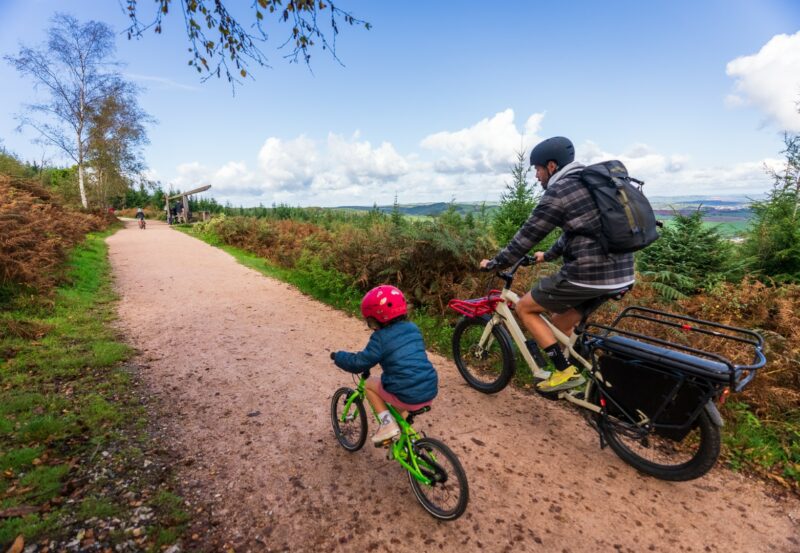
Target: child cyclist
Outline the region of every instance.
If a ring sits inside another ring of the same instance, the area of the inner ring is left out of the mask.
[[[400,411],[413,411],[430,404],[438,392],[438,380],[437,373],[427,357],[421,332],[415,324],[406,320],[407,304],[401,291],[394,286],[382,285],[369,291],[362,300],[360,311],[373,332],[365,349],[357,353],[339,351],[330,354],[338,368],[354,373],[361,373],[380,363],[382,370],[381,377],[371,376],[366,383],[366,397],[380,420],[379,429],[373,437],[373,444],[378,445],[397,436],[401,430],[387,409],[387,402]]]

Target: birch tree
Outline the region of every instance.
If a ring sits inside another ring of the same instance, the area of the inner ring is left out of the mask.
[[[112,94],[121,81],[112,57],[115,50],[114,35],[110,27],[102,22],[92,21],[81,23],[73,17],[65,14],[56,14],[48,31],[46,43],[34,48],[22,45],[16,56],[5,57],[21,74],[33,80],[35,89],[47,91],[50,100],[27,105],[24,114],[19,117],[21,126],[29,126],[37,131],[41,141],[54,145],[77,164],[79,191],[83,207],[88,208],[85,181],[85,164],[89,139],[91,114],[99,111],[101,104]]]

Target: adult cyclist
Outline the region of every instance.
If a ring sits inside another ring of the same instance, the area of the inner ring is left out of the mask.
[[[140,207],[138,208],[137,209],[136,216],[135,216],[138,221],[138,224],[140,229],[144,229],[145,227],[145,214],[142,208]]]
[[[583,165],[575,161],[575,150],[571,141],[564,137],[552,137],[538,144],[531,152],[530,163],[535,169],[536,177],[545,191],[537,206],[507,246],[491,260],[482,260],[479,266],[483,269],[502,268],[513,264],[558,226],[564,232],[547,252],[537,251],[533,255],[537,263],[563,258],[564,264],[556,274],[542,278],[521,299],[515,309],[521,321],[551,360],[556,369],[547,380],[538,383],[537,388],[544,392],[553,392],[581,385],[585,381],[578,369],[567,360],[553,333],[539,315],[545,311],[552,312],[551,322],[566,335],[571,334],[583,315],[583,306],[589,301],[602,296],[608,296],[635,283],[633,253],[618,254],[606,253],[598,239],[601,232],[600,214],[594,200],[579,176]]]

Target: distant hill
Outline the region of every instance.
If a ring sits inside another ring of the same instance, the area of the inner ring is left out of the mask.
[[[744,209],[748,209],[753,200],[761,199],[762,195],[755,197],[736,195],[734,196],[686,196],[664,197],[655,196],[648,198],[655,209],[696,209],[697,207],[723,209],[731,209],[735,210]]]
[[[436,203],[414,204],[398,204],[398,210],[401,214],[412,216],[422,216],[435,217],[447,211],[452,205],[458,213],[465,215],[468,213],[477,213],[481,211],[482,202],[450,203],[444,202],[434,202]],[[369,211],[373,209],[386,213],[390,213],[394,210],[394,205],[382,206],[340,206],[334,209],[341,209],[361,211]],[[485,207],[487,211],[492,212],[499,204],[496,202],[486,202]]]
[[[668,218],[676,211],[682,214],[688,214],[699,208],[704,211],[706,219],[722,218],[749,219],[752,214],[749,206],[753,199],[743,196],[677,196],[675,197],[653,197],[649,199],[657,215]],[[399,204],[398,209],[403,215],[435,217],[446,211],[451,205],[447,202]],[[452,204],[459,214],[475,213],[480,211],[484,202],[457,202]],[[383,213],[390,213],[394,208],[391,204],[380,206],[340,206],[334,209],[343,209],[361,211],[368,211],[376,208]],[[485,202],[485,208],[490,212],[497,208],[499,202]]]
[[[704,220],[706,224],[717,226],[721,234],[732,237],[740,235],[747,226],[752,215],[750,204],[753,200],[744,196],[683,196],[679,197],[655,197],[649,198],[658,219],[665,221],[672,219],[676,211],[684,215],[690,214],[699,208],[704,212]],[[398,210],[404,215],[414,217],[435,217],[441,215],[452,205],[458,213],[465,215],[469,213],[478,214],[484,202],[463,202],[459,203],[435,202],[434,203],[398,204]],[[394,208],[391,204],[381,206],[340,206],[333,209],[364,211],[375,209],[385,213],[391,213]],[[490,215],[499,206],[498,202],[485,202],[485,208]]]

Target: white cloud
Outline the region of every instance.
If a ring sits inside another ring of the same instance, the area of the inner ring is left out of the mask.
[[[725,100],[726,106],[735,107],[752,104],[764,112],[768,118],[783,130],[793,132],[800,132],[800,113],[798,113],[798,101],[800,101],[800,31],[792,35],[776,35],[755,54],[737,58],[727,64],[726,74],[735,79],[735,93],[728,95]]]
[[[200,90],[197,86],[188,85],[163,77],[137,74],[129,73],[125,73],[124,76],[132,80],[142,82],[151,83],[155,84],[157,89],[164,90],[200,91]]]
[[[536,136],[544,114],[534,114],[527,120],[524,133],[518,131],[514,122],[514,113],[512,109],[508,109],[490,118],[483,119],[471,127],[452,132],[448,131],[439,132],[425,137],[420,144],[422,148],[435,152],[438,156],[434,164],[435,170],[445,173],[496,173],[500,171],[506,171],[515,160],[515,152],[521,148],[528,149],[540,139]]]
[[[645,144],[634,144],[623,152],[615,153],[602,150],[598,145],[592,142],[587,142],[577,148],[579,161],[587,164],[596,163],[611,159],[618,159],[624,163],[630,175],[646,182],[645,193],[650,196],[742,194],[747,195],[756,195],[768,190],[771,180],[766,171],[766,167],[777,171],[781,166],[781,160],[771,158],[755,161],[740,162],[731,166],[699,167],[692,166],[690,156],[679,154],[666,155],[656,152]]]
[[[398,153],[390,143],[384,141],[378,148],[373,148],[369,142],[357,142],[358,133],[354,134],[353,139],[349,141],[338,135],[331,133],[328,137],[327,148],[332,168],[355,179],[365,178],[380,178],[390,180],[395,179],[409,171],[409,162]]]
[[[267,138],[252,162],[231,161],[217,168],[209,168],[197,162],[178,165],[174,186],[185,189],[212,183],[211,194],[222,202],[229,201],[236,205],[253,205],[285,202],[294,205],[352,205],[391,204],[396,194],[400,203],[414,203],[448,201],[454,198],[460,201],[498,201],[506,183],[511,180],[510,170],[522,140],[528,151],[539,140],[544,114],[533,114],[526,120],[522,132],[515,127],[513,111],[509,109],[457,131],[435,133],[420,140],[421,152],[399,153],[389,141],[375,145],[361,138],[358,131],[349,137],[330,133],[325,141],[317,141],[302,135],[292,139]],[[625,163],[631,175],[646,181],[645,191],[650,196],[701,194],[758,194],[769,188],[770,180],[764,170],[765,162],[777,168],[779,160],[756,160],[723,167],[697,167],[685,153],[660,153],[644,143],[633,144],[619,152],[606,151],[596,143],[587,141],[577,146],[578,160],[587,164],[617,158]],[[534,175],[529,172],[529,181],[536,186]]]

